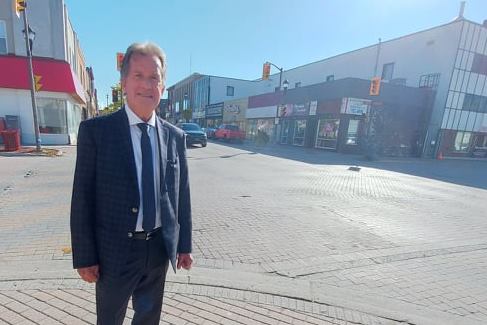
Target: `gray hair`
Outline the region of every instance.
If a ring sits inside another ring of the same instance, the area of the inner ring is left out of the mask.
[[[134,43],[129,46],[126,51],[122,62],[121,71],[121,77],[122,79],[127,76],[130,66],[130,60],[133,54],[156,56],[159,60],[161,64],[161,71],[160,71],[163,85],[165,84],[166,74],[166,66],[167,68],[166,56],[163,50],[157,45],[153,43],[149,42],[143,43]]]

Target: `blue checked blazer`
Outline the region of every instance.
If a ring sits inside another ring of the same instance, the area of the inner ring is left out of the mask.
[[[70,219],[73,262],[74,269],[100,264],[100,273],[115,275],[120,274],[121,266],[125,265],[131,240],[128,236],[129,232],[135,231],[138,210],[141,203],[139,197],[135,162],[128,119],[124,108],[112,114],[83,121],[79,127],[76,164],[73,187]],[[176,271],[176,253],[190,253],[192,249],[192,224],[189,181],[186,154],[185,137],[183,131],[157,117],[156,122],[157,132],[160,148],[160,178],[162,232],[167,255]]]

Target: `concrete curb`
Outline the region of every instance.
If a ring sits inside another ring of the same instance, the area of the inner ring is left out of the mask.
[[[446,325],[482,325],[480,321],[473,320],[406,302],[384,297],[375,297],[363,292],[359,292],[323,284],[318,282],[282,277],[278,277],[274,275],[243,272],[232,270],[211,269],[195,267],[190,271],[181,271],[177,274],[169,272],[167,278],[168,283],[186,284],[192,286],[201,286],[230,289],[289,298],[347,309],[368,314],[374,316],[408,324],[427,325],[435,325],[439,324]],[[38,281],[40,287],[44,287],[50,283],[55,286],[66,286],[72,281],[78,285],[82,284],[74,270],[63,267],[70,265],[71,261],[60,261],[55,270],[39,270],[39,272],[30,272],[11,274],[7,279],[6,274],[0,275],[0,290],[19,290],[23,285],[17,286],[18,282],[26,281],[25,286],[32,287]]]
[[[168,281],[197,285],[221,287],[267,294],[303,300],[327,305],[340,307],[370,314],[376,316],[410,324],[433,325],[441,324],[446,325],[481,325],[481,322],[428,308],[406,302],[383,297],[375,297],[347,289],[343,289],[310,281],[285,278],[278,278],[274,276],[222,270],[212,270],[196,268],[186,274],[168,275]]]

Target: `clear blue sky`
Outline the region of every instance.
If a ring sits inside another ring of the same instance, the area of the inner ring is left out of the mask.
[[[379,37],[384,41],[449,22],[459,13],[460,1],[454,0],[185,0],[154,0],[150,1],[114,0],[103,1],[95,0],[66,0],[70,17],[83,49],[87,65],[93,66],[100,107],[106,106],[106,95],[110,93],[110,86],[116,83],[119,77],[116,67],[115,52],[123,52],[132,42],[149,40],[157,43],[165,50],[168,58],[167,87],[189,75],[191,58],[191,72],[246,79],[260,79],[263,62],[268,60],[287,69],[376,43]],[[487,0],[467,0],[464,17],[481,24],[487,17]]]

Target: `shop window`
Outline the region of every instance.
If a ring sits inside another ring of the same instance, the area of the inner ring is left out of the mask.
[[[475,144],[475,148],[487,148],[487,135],[478,135],[476,138]]]
[[[304,145],[304,141],[306,128],[306,120],[295,120],[294,129],[293,145],[299,146],[303,146]]]
[[[288,140],[288,137],[290,125],[289,120],[284,120],[282,127],[280,139],[280,143],[283,144],[287,144]]]
[[[226,93],[227,96],[234,96],[234,87],[232,86],[227,86]]]
[[[251,140],[255,138],[256,133],[257,129],[257,120],[248,120],[247,125],[246,134],[246,138]]]
[[[339,124],[339,119],[320,119],[318,126],[316,142],[315,146],[318,148],[322,148],[335,149],[337,145],[338,134]]]
[[[39,98],[37,101],[37,106],[39,122],[39,127],[40,133],[57,134],[68,134],[66,122],[67,120],[66,113],[66,101],[62,100],[47,98]]]
[[[6,26],[5,21],[0,20],[0,54],[7,54],[7,39]]]
[[[455,138],[454,149],[455,151],[462,152],[467,152],[469,147],[471,135],[471,132],[464,132],[458,131]]]
[[[358,143],[358,132],[360,120],[353,120],[353,119],[349,121],[349,127],[348,125],[346,144],[349,145],[357,145]]]
[[[381,80],[391,80],[393,77],[394,67],[394,63],[388,63],[383,65],[382,76]]]

